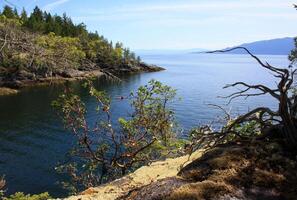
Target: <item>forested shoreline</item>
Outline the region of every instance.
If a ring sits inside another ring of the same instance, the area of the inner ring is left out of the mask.
[[[65,13],[63,16],[53,15],[36,7],[30,15],[24,10],[19,14],[17,10],[5,5],[0,16],[0,87],[19,88],[29,83],[43,82],[53,78],[58,79],[91,76],[96,76],[102,72],[115,74],[148,71],[157,71],[162,70],[162,68],[144,63],[139,56],[137,56],[120,42],[113,43],[97,33],[89,32],[83,23],[75,24]]]
[[[53,124],[61,122],[60,126],[52,126],[50,116],[44,108],[47,103],[36,98],[41,104],[38,106],[28,98],[16,96],[17,100],[26,105],[17,106],[15,101],[10,101],[17,112],[5,114],[4,118],[11,115],[15,124],[3,123],[9,130],[19,125],[23,125],[16,114],[21,113],[21,107],[26,107],[27,103],[35,108],[27,109],[34,118],[28,120],[29,116],[24,111],[20,117],[25,118],[26,131],[19,131],[14,135],[8,132],[8,142],[32,131],[32,137],[40,139],[39,149],[53,148],[55,153],[40,153],[34,148],[32,152],[21,149],[17,156],[22,156],[24,151],[30,156],[29,161],[36,156],[33,152],[42,156],[38,157],[38,164],[42,162],[46,164],[46,173],[51,167],[62,179],[57,182],[65,191],[61,196],[71,195],[68,200],[100,199],[145,200],[158,199],[171,200],[190,199],[205,200],[236,199],[240,200],[253,199],[275,200],[282,199],[294,200],[297,196],[297,86],[296,78],[297,70],[297,38],[294,38],[294,48],[288,56],[289,64],[275,65],[259,57],[248,48],[240,46],[223,50],[204,52],[212,54],[233,52],[237,50],[244,51],[259,67],[270,75],[272,79],[265,79],[265,76],[254,76],[257,72],[254,67],[249,71],[243,71],[241,67],[251,63],[240,60],[228,60],[224,66],[231,66],[231,70],[242,70],[238,73],[220,73],[216,76],[206,71],[197,71],[203,75],[198,78],[190,68],[179,68],[184,71],[174,72],[183,79],[177,79],[169,73],[174,82],[185,82],[185,85],[178,85],[179,90],[189,88],[191,97],[181,105],[192,112],[181,112],[189,122],[192,115],[196,124],[186,131],[178,123],[177,89],[153,79],[133,91],[117,92],[99,87],[88,79],[82,84],[83,92],[73,90],[67,83],[56,99],[47,102],[55,112]],[[30,16],[24,10],[20,13],[15,9],[5,6],[0,14],[0,96],[2,87],[19,88],[27,84],[44,83],[55,81],[78,79],[106,74],[110,76],[125,73],[162,70],[162,68],[145,63],[121,43],[113,43],[97,33],[88,32],[84,24],[74,24],[65,13],[62,17],[45,12],[36,7]],[[32,195],[19,192],[12,194],[6,189],[14,185],[7,181],[19,175],[13,167],[13,176],[0,176],[0,200],[41,200],[52,199],[49,187],[32,186],[41,194]],[[232,82],[222,87],[228,90],[218,97],[227,100],[211,103],[212,95],[201,95],[208,90],[212,90],[216,94],[221,92],[215,87],[206,87],[215,81],[220,76],[232,76]],[[63,145],[70,141],[71,143],[63,160],[52,166],[46,160],[63,152],[62,146],[51,146],[50,140],[60,141]],[[270,98],[249,105],[240,100],[238,104],[230,104],[234,101],[263,96]],[[211,108],[220,111],[212,115],[213,121],[203,124],[198,120],[205,119]],[[31,177],[26,173],[25,181],[33,176],[46,179],[48,174],[43,177],[35,174],[40,165],[34,165]],[[71,135],[61,139],[47,132],[46,127],[58,134]],[[195,103],[195,98],[207,105],[209,109],[204,110]],[[48,114],[43,122],[33,110]],[[232,106],[245,108],[242,113],[233,113]],[[30,146],[30,137],[25,137],[24,147]],[[34,132],[34,125],[39,119],[42,123],[37,126],[38,132]],[[247,81],[241,74],[256,77]],[[203,67],[211,67],[210,63],[198,64]],[[190,100],[194,102],[192,107],[187,107]],[[220,72],[227,70],[221,67],[216,69]],[[188,76],[182,73],[186,70],[192,75]],[[200,82],[186,82],[192,78]],[[9,143],[14,148],[23,143],[19,142],[14,146]],[[193,88],[200,86],[198,93]],[[195,112],[194,105],[201,109]],[[117,102],[122,102],[123,107],[118,106]],[[231,62],[239,67],[232,68]],[[118,90],[125,88],[132,88],[125,85]],[[207,81],[198,80],[203,76]],[[275,102],[275,107],[268,102]],[[214,64],[225,61],[221,59]],[[23,170],[24,162],[20,162]],[[56,121],[57,116],[61,121]]]

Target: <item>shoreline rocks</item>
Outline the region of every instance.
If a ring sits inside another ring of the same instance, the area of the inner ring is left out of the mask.
[[[0,95],[6,95],[5,91],[9,90],[8,89],[17,91],[25,87],[32,86],[44,85],[48,85],[58,83],[63,83],[67,81],[83,80],[83,79],[102,76],[104,73],[100,70],[82,71],[76,70],[73,70],[65,72],[65,76],[62,76],[58,75],[50,77],[34,79],[33,80],[28,78],[19,78],[14,80],[8,81],[4,81],[0,82]]]
[[[68,81],[82,80],[87,78],[98,77],[102,76],[105,72],[117,75],[124,74],[131,74],[145,72],[155,72],[165,70],[164,68],[153,65],[149,65],[145,63],[140,63],[139,66],[131,65],[127,64],[126,66],[121,66],[120,68],[112,69],[99,69],[87,70],[71,69],[61,70],[54,73],[56,74],[47,74],[43,77],[37,77],[33,73],[25,71],[26,70],[21,70],[15,74],[15,77],[10,79],[11,80],[6,80],[0,77],[0,96],[6,95],[15,94],[22,88],[30,86],[47,85],[61,83]]]

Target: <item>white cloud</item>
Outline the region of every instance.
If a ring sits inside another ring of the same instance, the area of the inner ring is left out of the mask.
[[[251,17],[258,18],[256,17],[265,18],[271,18],[287,20],[297,20],[297,14],[291,13],[272,13],[264,12],[258,13],[260,12],[251,13],[247,13],[241,12],[243,13],[235,13],[228,15],[231,17]]]
[[[205,2],[205,1],[174,4],[141,4],[132,6],[114,7],[107,9],[97,9],[93,8],[84,10],[80,15],[72,17],[77,21],[123,21],[127,20],[140,21],[147,21],[149,20],[154,21],[155,19],[167,21],[171,19],[175,20],[177,17],[181,17],[185,20],[193,21],[191,17],[194,17],[190,14],[199,15],[199,20],[203,20],[206,18],[228,18],[229,20],[233,17],[258,17],[275,18],[296,19],[297,16],[294,11],[291,0],[287,1],[271,0],[268,2],[260,2],[255,0],[245,1],[238,0],[236,1],[231,1],[225,2],[219,1]],[[292,9],[292,13],[287,13],[288,9]],[[270,10],[278,10],[272,12]]]
[[[202,11],[207,9],[212,10],[222,10],[231,9],[252,8],[261,8],[265,9],[272,8],[285,8],[290,6],[290,3],[277,1],[269,3],[261,2],[261,3],[253,1],[245,2],[240,1],[232,2],[223,2],[219,1],[221,2],[203,3],[199,2],[201,3],[196,2],[196,3],[179,4],[171,5],[170,4],[148,5],[125,7],[122,8],[117,10],[119,12],[130,12],[128,13],[135,12],[191,12]]]
[[[77,22],[84,22],[93,25],[92,29],[94,30],[98,27],[102,28],[103,34],[114,37],[113,40],[127,41],[131,41],[126,43],[135,48],[136,46],[148,48],[160,48],[158,46],[169,48],[193,48],[197,47],[210,48],[217,48],[231,46],[249,41],[282,37],[295,34],[296,32],[293,25],[297,18],[296,10],[292,6],[295,0],[228,0],[224,1],[220,0],[199,0],[175,1],[164,3],[171,0],[155,1],[141,1],[141,3],[127,4],[109,4],[105,7],[91,7],[87,7],[76,12],[76,16],[71,17]],[[144,40],[139,38],[149,38]]]
[[[48,11],[49,11],[57,7],[58,6],[67,2],[71,0],[58,0],[56,1],[55,1],[51,3],[45,5],[42,9]]]
[[[253,0],[249,1],[244,1],[236,0],[238,1],[221,2],[223,1],[201,2],[194,2],[174,4],[168,4],[170,3],[164,4],[140,4],[135,6],[131,6],[115,7],[110,10],[90,9],[85,10],[86,13],[92,15],[101,14],[105,13],[106,14],[123,14],[127,13],[131,14],[140,13],[164,12],[188,12],[209,11],[232,10],[245,9],[249,9],[253,8],[266,10],[275,8],[279,9],[292,7],[294,2],[288,1],[280,1],[274,0],[267,2],[261,2]]]

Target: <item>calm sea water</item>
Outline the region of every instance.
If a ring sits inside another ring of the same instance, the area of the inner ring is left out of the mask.
[[[15,96],[0,97],[0,175],[4,174],[7,181],[8,193],[19,191],[30,193],[38,193],[48,191],[54,196],[63,196],[67,194],[58,183],[66,178],[56,173],[54,169],[58,162],[62,162],[68,149],[74,144],[74,138],[64,130],[60,121],[49,104],[64,90],[61,84],[49,87],[37,87],[27,88]],[[156,79],[177,89],[177,96],[182,99],[175,101],[173,106],[184,137],[188,130],[193,126],[214,121],[221,112],[208,106],[211,103],[225,105],[227,101],[216,96],[229,94],[233,90],[222,90],[223,85],[237,81],[245,81],[249,83],[261,83],[271,86],[275,86],[275,79],[266,71],[261,68],[248,55],[211,55],[183,54],[151,55],[142,55],[144,61],[162,66],[168,70],[152,73],[146,73],[124,77],[122,83],[117,83],[100,80],[95,82],[96,87],[107,91],[114,100],[112,109],[114,120],[121,116],[127,116],[130,106],[125,102],[117,100],[116,96],[125,96],[150,80]],[[241,113],[260,105],[264,104],[272,108],[276,108],[276,102],[268,96],[246,99],[238,99],[228,106],[234,114]],[[88,118],[91,122],[95,119],[94,100],[87,96],[87,92],[77,83],[72,83],[73,90],[81,96],[89,109]],[[288,66],[287,56],[260,56],[276,66]]]

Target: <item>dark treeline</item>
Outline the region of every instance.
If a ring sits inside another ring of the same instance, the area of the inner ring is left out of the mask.
[[[123,46],[121,42],[114,43],[108,40],[96,32],[89,32],[84,23],[75,24],[65,13],[61,16],[43,11],[39,8],[35,7],[32,13],[28,15],[24,8],[19,14],[18,10],[9,6],[5,6],[0,14],[0,45],[1,49],[0,60],[0,81],[4,79],[18,79],[17,74],[20,70],[32,73],[30,76],[34,78],[39,77],[45,77],[55,75],[59,71],[71,68],[78,68],[82,70],[89,69],[109,69],[114,72],[119,71],[132,71],[140,68],[144,66],[139,57],[136,57],[134,53]]]
[[[27,28],[34,32],[39,32],[45,34],[52,32],[57,35],[66,37],[67,36],[72,37],[87,36],[99,39],[99,35],[96,33],[90,33],[86,30],[86,26],[82,23],[77,25],[73,23],[71,19],[64,13],[62,17],[57,15],[53,15],[53,16],[49,13],[45,11],[43,12],[39,7],[35,7],[32,13],[28,16],[27,12],[23,9],[19,15],[17,10],[12,8],[9,6],[4,6],[2,14],[8,18],[13,19],[20,19],[22,22],[22,26]]]

